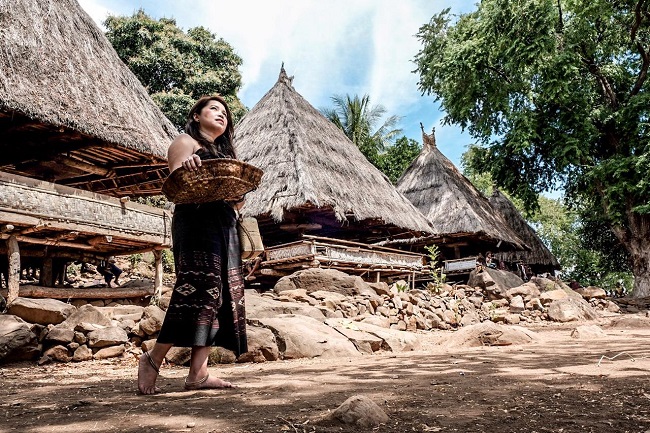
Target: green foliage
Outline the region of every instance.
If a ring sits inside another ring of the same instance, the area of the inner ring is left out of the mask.
[[[162,261],[163,271],[167,273],[171,273],[175,272],[175,266],[174,257],[172,251],[168,249],[164,249],[166,250],[162,250]]]
[[[399,179],[405,171],[419,154],[421,150],[420,144],[416,141],[403,136],[396,141],[395,144],[387,148],[385,152],[379,154],[376,166],[388,177],[393,184],[396,184]]]
[[[131,267],[131,268],[135,268],[137,264],[141,262],[143,259],[143,255],[140,253],[136,254],[134,254],[129,256],[129,260]]]
[[[517,1],[483,0],[474,12],[452,17],[447,9],[433,17],[417,34],[424,46],[416,57],[420,90],[436,96],[447,114],[445,121],[466,128],[479,144],[469,159],[469,165],[481,172],[486,168],[497,184],[521,200],[527,210],[536,210],[538,193],[563,187],[570,208],[589,203],[632,256],[638,272],[642,272],[650,245],[642,229],[650,223],[650,184],[647,174],[650,167],[650,136],[649,132],[650,98],[646,76],[650,46],[650,6],[647,2],[596,0],[541,0]],[[631,246],[633,241],[642,245],[643,253]]]
[[[229,104],[236,122],[245,113],[246,109],[236,96],[241,84],[241,75],[239,71],[242,61],[229,44],[203,27],[192,28],[185,32],[178,28],[174,19],[164,18],[155,20],[146,15],[141,8],[130,17],[120,16],[109,16],[104,23],[107,29],[107,36],[120,57],[135,74],[167,117],[174,123],[179,130],[183,129],[186,116],[195,100],[204,95],[221,94]]]
[[[335,95],[331,98],[334,104],[334,108],[321,109],[322,113],[326,117],[345,133],[348,138],[355,144],[372,164],[378,167],[379,156],[395,139],[402,130],[394,128],[401,118],[394,115],[387,118],[380,126],[376,128],[387,110],[381,105],[371,106],[368,94],[362,97],[346,95],[346,96]]]
[[[440,258],[441,256],[439,248],[437,245],[434,244],[429,246],[425,246],[425,249],[428,253],[430,265],[430,272],[432,279],[432,283],[430,287],[432,286],[434,292],[439,292],[442,288],[446,281],[446,274],[444,274],[444,268],[440,264]]]

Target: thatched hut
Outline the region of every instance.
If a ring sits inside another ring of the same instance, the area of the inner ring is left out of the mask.
[[[264,173],[259,189],[247,195],[243,214],[258,217],[263,238],[267,245],[275,245],[299,239],[302,233],[369,243],[389,237],[412,237],[434,232],[426,219],[405,197],[400,194],[383,174],[369,162],[343,132],[304,99],[292,86],[292,80],[282,68],[276,83],[235,127],[236,149],[240,158],[263,169]]]
[[[174,127],[155,105],[140,82],[121,60],[103,33],[75,0],[16,0],[1,2],[0,25],[0,130],[0,171],[114,196],[138,196],[159,194],[161,185],[167,174],[166,149],[176,133]]]
[[[541,240],[533,228],[526,221],[511,201],[495,187],[489,200],[491,205],[503,215],[508,223],[526,244],[530,247],[530,251],[506,251],[495,253],[497,259],[509,264],[514,268],[513,265],[520,261],[529,266],[534,274],[538,274],[547,272],[551,273],[562,268],[556,258]]]
[[[77,260],[91,262],[113,255],[122,255],[153,250],[157,260],[156,286],[162,285],[161,250],[170,246],[170,215],[163,210],[130,202],[127,197],[159,194],[162,183],[167,176],[166,149],[177,133],[172,125],[155,105],[140,82],[121,60],[103,33],[75,0],[0,0],[0,176],[0,250],[0,272],[8,282],[11,297],[17,294],[21,264],[40,267],[40,285],[48,286],[64,282],[66,262]]]
[[[423,150],[398,181],[396,189],[409,199],[427,218],[436,228],[437,236],[430,241],[439,245],[445,258],[450,259],[504,249],[523,249],[526,245],[511,229],[500,214],[493,209],[489,202],[437,147],[434,134],[426,134],[423,129]]]

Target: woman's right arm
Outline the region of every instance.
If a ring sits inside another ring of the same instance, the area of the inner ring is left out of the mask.
[[[201,166],[201,158],[194,153],[200,148],[199,143],[187,134],[181,134],[174,139],[168,150],[168,163],[170,173],[182,166],[190,170],[195,170]]]

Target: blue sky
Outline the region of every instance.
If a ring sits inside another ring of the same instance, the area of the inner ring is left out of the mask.
[[[252,108],[275,83],[283,62],[288,75],[294,75],[293,87],[317,109],[331,107],[331,95],[369,95],[372,105],[382,104],[387,110],[387,114],[403,116],[400,126],[406,136],[421,143],[421,122],[428,134],[435,126],[438,148],[458,167],[461,155],[472,139],[457,127],[441,125],[443,115],[433,97],[421,94],[417,87],[418,76],[411,72],[416,68],[413,59],[422,46],[415,36],[420,26],[428,22],[431,16],[450,6],[453,14],[467,12],[475,8],[475,0],[265,0],[195,0],[191,2],[159,0],[79,0],[80,4],[99,25],[109,15],[130,15],[140,8],[153,18],[172,17],[183,30],[202,25],[232,45],[243,60],[242,72],[243,84],[238,96],[247,107]]]

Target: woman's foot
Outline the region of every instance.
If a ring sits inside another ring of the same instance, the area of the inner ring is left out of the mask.
[[[154,394],[159,392],[162,390],[154,384],[159,374],[159,365],[156,364],[149,353],[150,352],[144,352],[139,361],[138,370],[138,389],[141,394],[148,395]]]
[[[189,381],[186,377],[185,384],[185,390],[211,389],[222,389],[235,388],[235,386],[231,383],[215,377],[210,377],[208,373],[206,376],[202,378],[195,381]]]

